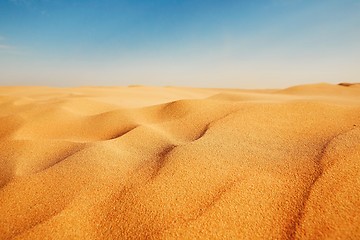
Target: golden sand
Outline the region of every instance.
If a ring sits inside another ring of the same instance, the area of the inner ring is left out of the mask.
[[[18,238],[23,239],[274,239],[360,239],[360,85],[344,84],[340,85],[319,84],[292,87],[287,89],[274,90],[199,89],[167,87],[93,87],[71,88],[23,87],[0,87],[0,239]]]

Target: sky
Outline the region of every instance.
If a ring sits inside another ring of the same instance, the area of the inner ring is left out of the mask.
[[[325,82],[331,83],[346,82],[360,82],[360,0],[72,0],[0,0],[0,85],[88,86],[116,86],[139,85],[244,88],[276,88],[302,84]]]

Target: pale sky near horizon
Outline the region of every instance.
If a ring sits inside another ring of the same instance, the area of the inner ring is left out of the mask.
[[[360,0],[194,0],[11,0],[0,0],[0,85],[28,85],[69,86],[138,85],[255,88],[275,88],[309,83],[324,82],[334,83],[343,82],[360,82]]]

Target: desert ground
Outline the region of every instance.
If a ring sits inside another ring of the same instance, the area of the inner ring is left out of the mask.
[[[0,87],[0,239],[258,239],[360,239],[360,84],[329,84],[323,83],[279,89],[257,90],[133,86],[123,87],[88,87],[66,88],[34,87]]]

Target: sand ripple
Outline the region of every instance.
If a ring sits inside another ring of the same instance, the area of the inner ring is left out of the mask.
[[[0,87],[0,238],[41,239],[192,239],[196,238],[221,239],[360,239],[360,89],[357,84],[316,84],[273,90],[201,89],[167,87],[159,88],[136,86],[130,87],[90,88]]]

